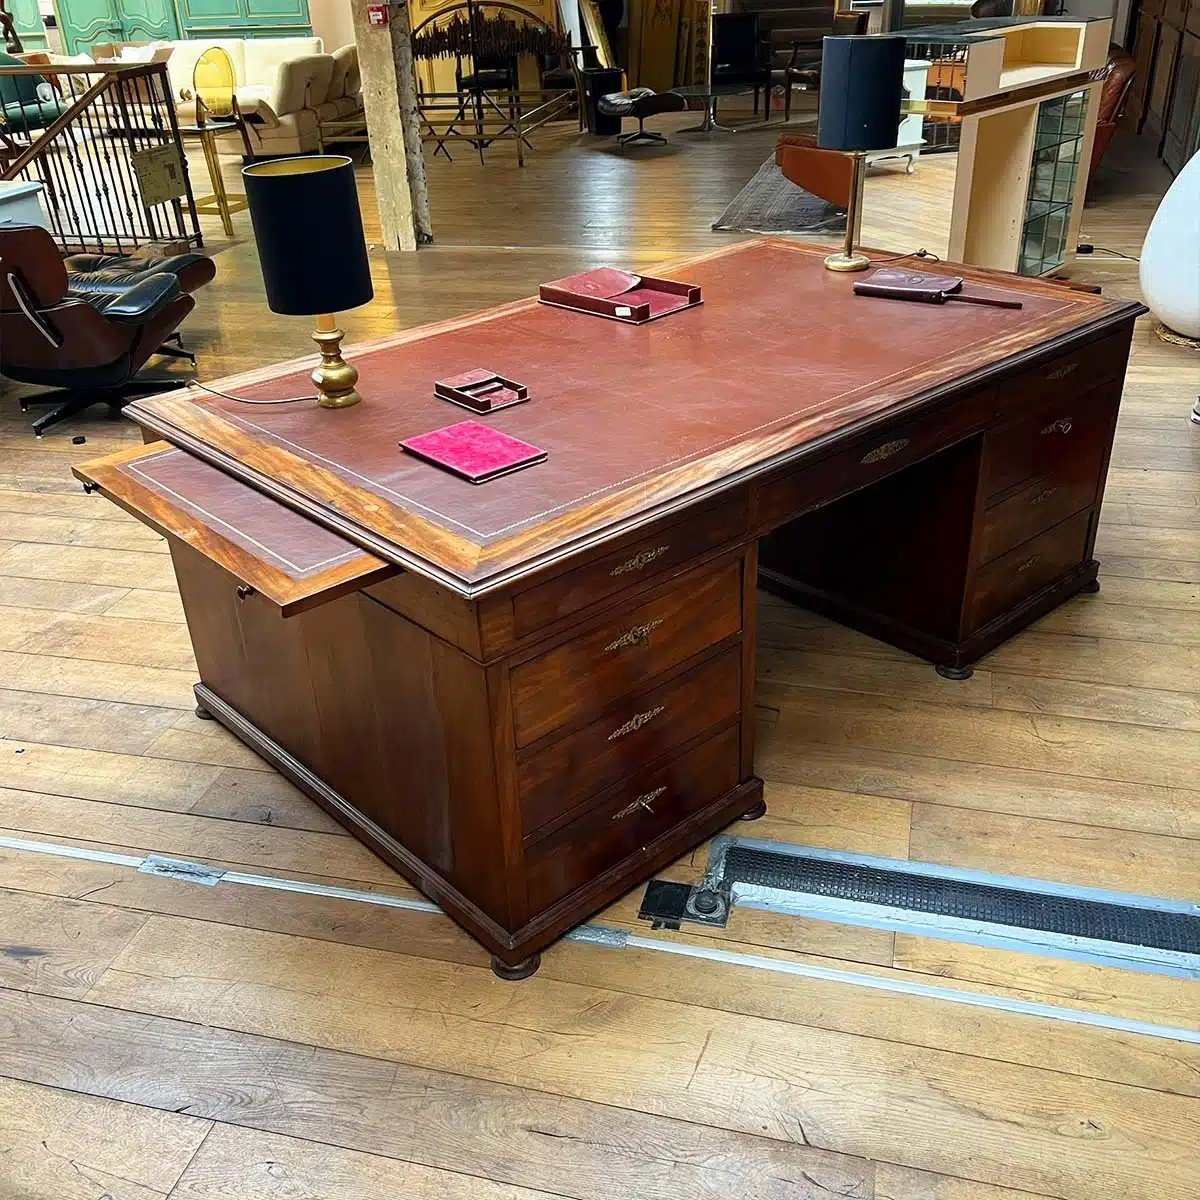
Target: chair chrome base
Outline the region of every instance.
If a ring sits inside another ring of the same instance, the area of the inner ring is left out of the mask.
[[[659,133],[645,130],[643,121],[639,121],[639,129],[629,133],[618,135],[618,144],[623,147],[631,145],[660,145],[667,144],[667,138]]]
[[[189,378],[179,376],[168,378],[137,378],[112,387],[88,389],[84,388],[59,389],[22,398],[20,404],[23,412],[33,405],[53,404],[53,408],[32,422],[32,427],[37,438],[41,438],[47,429],[80,413],[97,404],[107,404],[111,418],[115,419],[126,404],[138,397],[162,393],[186,386],[193,381]]]

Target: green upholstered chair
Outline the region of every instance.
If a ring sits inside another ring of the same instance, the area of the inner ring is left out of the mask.
[[[8,132],[26,134],[46,128],[66,110],[66,106],[50,84],[40,74],[10,75],[0,73],[0,115]],[[0,68],[28,66],[22,60],[11,55],[0,53]]]

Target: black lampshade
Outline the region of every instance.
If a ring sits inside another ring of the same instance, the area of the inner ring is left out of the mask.
[[[269,306],[276,313],[300,316],[339,313],[365,304],[374,297],[352,160],[344,156],[320,155],[259,162],[243,168],[243,178]]]
[[[893,148],[897,141],[903,85],[906,39],[904,34],[832,36],[823,38],[817,141],[819,148],[843,151],[865,151]]]

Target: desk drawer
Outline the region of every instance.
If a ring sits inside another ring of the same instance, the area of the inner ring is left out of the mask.
[[[1024,420],[989,433],[985,438],[982,467],[985,499],[990,502],[1018,486],[1048,475],[1055,482],[1098,475],[1109,440],[1122,386],[1121,380],[1115,380],[1084,395],[1066,396],[1040,408]]]
[[[1098,455],[1094,471],[1044,476],[985,510],[977,558],[979,562],[987,563],[1016,546],[1020,545],[1092,504],[1096,496],[1099,461]]]
[[[963,399],[944,413],[921,422],[902,426],[863,442],[854,449],[837,454],[827,459],[796,467],[787,474],[764,483],[759,490],[756,522],[760,529],[769,530],[818,505],[849,494],[951,446],[983,427],[991,412],[995,400],[988,390]]]
[[[1028,599],[1082,562],[1092,513],[1090,509],[1072,517],[994,560],[977,572],[968,617],[968,632],[973,632]]]
[[[559,728],[602,713],[613,703],[655,677],[741,630],[742,560],[737,559],[694,571],[660,589],[637,607],[610,615],[603,623],[510,671],[514,726],[517,746],[524,747]]]
[[[649,768],[595,797],[584,814],[528,848],[526,852],[526,876],[530,909],[536,913],[620,863],[739,784],[740,733],[736,725],[718,732],[675,760]]]
[[[659,758],[713,726],[724,724],[741,710],[741,649],[738,645],[661,686],[633,693],[602,718],[526,757],[518,764],[523,830],[532,832],[570,809],[582,796],[607,788],[635,770],[640,765]]]
[[[1109,381],[1123,378],[1129,351],[1129,334],[1126,329],[1109,337],[1083,344],[1003,381],[999,386],[1001,396],[1007,407],[1010,402],[1022,411],[1051,398],[1059,397],[1065,400]]]
[[[537,631],[554,621],[640,585],[727,542],[732,542],[747,528],[745,497],[720,505],[700,515],[628,540],[619,548],[516,595],[513,600],[515,630],[518,638]]]

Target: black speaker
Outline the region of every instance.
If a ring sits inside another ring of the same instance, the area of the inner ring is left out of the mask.
[[[842,151],[863,151],[892,148],[897,142],[903,84],[906,38],[902,33],[881,35],[831,36],[823,38],[817,141],[820,148]]]

